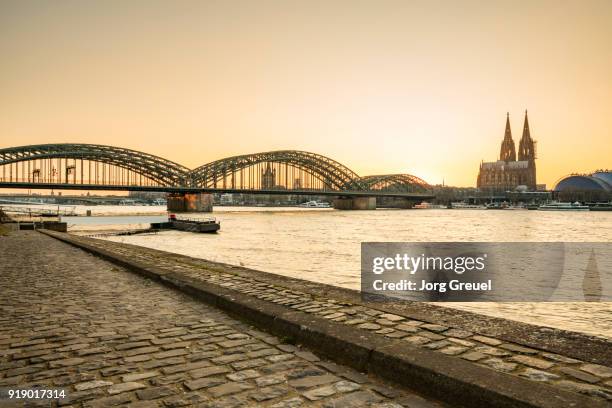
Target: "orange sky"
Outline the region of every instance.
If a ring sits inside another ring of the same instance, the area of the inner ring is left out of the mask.
[[[361,174],[409,172],[432,182],[473,187],[480,160],[496,160],[503,135],[506,111],[510,111],[516,145],[520,137],[524,109],[529,109],[532,136],[538,141],[538,181],[549,186],[566,173],[612,166],[612,1],[483,1],[238,0],[218,1],[1,1],[0,7],[0,147],[55,142],[104,143],[150,152],[192,167],[226,156],[278,149],[301,149],[330,156]]]

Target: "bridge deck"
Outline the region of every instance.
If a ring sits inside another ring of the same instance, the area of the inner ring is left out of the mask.
[[[115,191],[136,191],[157,192],[180,193],[225,193],[283,195],[314,195],[344,197],[388,197],[425,200],[435,198],[433,194],[421,193],[396,192],[386,191],[378,191],[374,190],[368,191],[319,190],[279,189],[261,189],[217,188],[204,188],[161,186],[115,185],[87,184],[79,184],[23,182],[0,182],[0,188],[44,189],[65,190]]]

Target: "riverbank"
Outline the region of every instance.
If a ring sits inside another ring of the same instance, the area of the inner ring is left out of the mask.
[[[612,358],[609,340],[593,336],[541,327],[418,303],[402,304],[367,304],[362,302],[358,293],[350,290],[136,246],[49,232],[52,236],[87,250],[125,267],[178,288],[218,307],[240,316],[275,334],[287,336],[347,365],[379,375],[429,393],[433,392],[469,406],[556,406],[605,406],[605,400],[612,398]]]
[[[2,290],[0,301],[0,406],[60,406],[104,408],[109,406],[160,407],[196,406],[213,408],[246,406],[291,407],[356,407],[369,406],[388,407],[411,406],[441,408],[445,405],[389,383],[319,357],[306,348],[288,344],[281,338],[268,334],[178,291],[171,289],[77,248],[34,231],[14,231],[7,237],[0,237],[0,283]],[[8,389],[33,388],[65,390],[65,398],[54,402],[34,401],[7,401],[4,392]]]

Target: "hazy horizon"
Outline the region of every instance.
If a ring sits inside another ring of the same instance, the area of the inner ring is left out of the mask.
[[[228,156],[280,149],[306,150],[322,154],[343,163],[361,175],[387,173],[411,173],[433,184],[475,186],[479,162],[497,160],[508,111],[516,146],[522,134],[524,110],[528,109],[532,137],[538,141],[538,182],[550,187],[565,174],[611,167],[612,84],[612,2],[604,0],[574,1],[289,1],[53,1],[0,1],[0,148],[43,143],[95,143],[119,146],[158,155],[191,168]]]

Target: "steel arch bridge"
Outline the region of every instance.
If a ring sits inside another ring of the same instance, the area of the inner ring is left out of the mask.
[[[0,166],[30,162],[34,163],[27,175],[22,173],[23,179],[37,180],[40,182],[57,177],[60,182],[65,174],[65,182],[69,181],[71,174],[74,182],[78,171],[82,177],[87,173],[89,177],[96,176],[95,172],[88,172],[83,168],[77,168],[76,161],[101,163],[120,168],[128,171],[127,176],[133,173],[160,185],[185,185],[189,179],[189,169],[181,165],[157,156],[133,150],[111,146],[90,144],[43,144],[0,149]],[[129,185],[131,181],[138,183],[143,179],[131,179],[127,177],[121,180]],[[64,164],[60,161],[52,164],[51,159],[65,159]],[[99,177],[106,177],[105,167],[102,172],[98,171]],[[49,168],[37,167],[37,165],[44,166],[48,164]],[[18,174],[20,167],[16,165]],[[6,177],[5,170],[2,178]]]
[[[192,170],[175,162],[153,155],[134,150],[104,145],[67,143],[32,145],[0,149],[0,187],[81,190],[127,190],[182,192],[239,192],[257,194],[309,194],[390,196],[410,198],[432,198],[428,184],[420,178],[407,174],[376,175],[361,177],[346,166],[326,156],[303,151],[287,150],[265,152],[229,157],[206,164]]]
[[[192,180],[195,185],[205,187],[217,187],[222,180],[227,184],[227,177],[232,178],[233,186],[237,184],[236,177],[246,168],[264,165],[263,172],[269,171],[276,173],[280,179],[283,175],[282,170],[288,171],[290,167],[306,172],[312,176],[311,184],[316,185],[315,180],[320,181],[320,188],[332,190],[359,190],[366,186],[360,183],[358,175],[347,167],[336,161],[327,157],[318,154],[302,151],[282,150],[229,157],[206,164],[192,171]],[[295,177],[291,180],[287,172],[284,179],[295,184]]]
[[[425,193],[429,191],[431,187],[428,183],[418,177],[408,174],[388,174],[384,175],[372,175],[361,177],[360,180],[367,190],[372,190],[391,191],[402,192]]]

